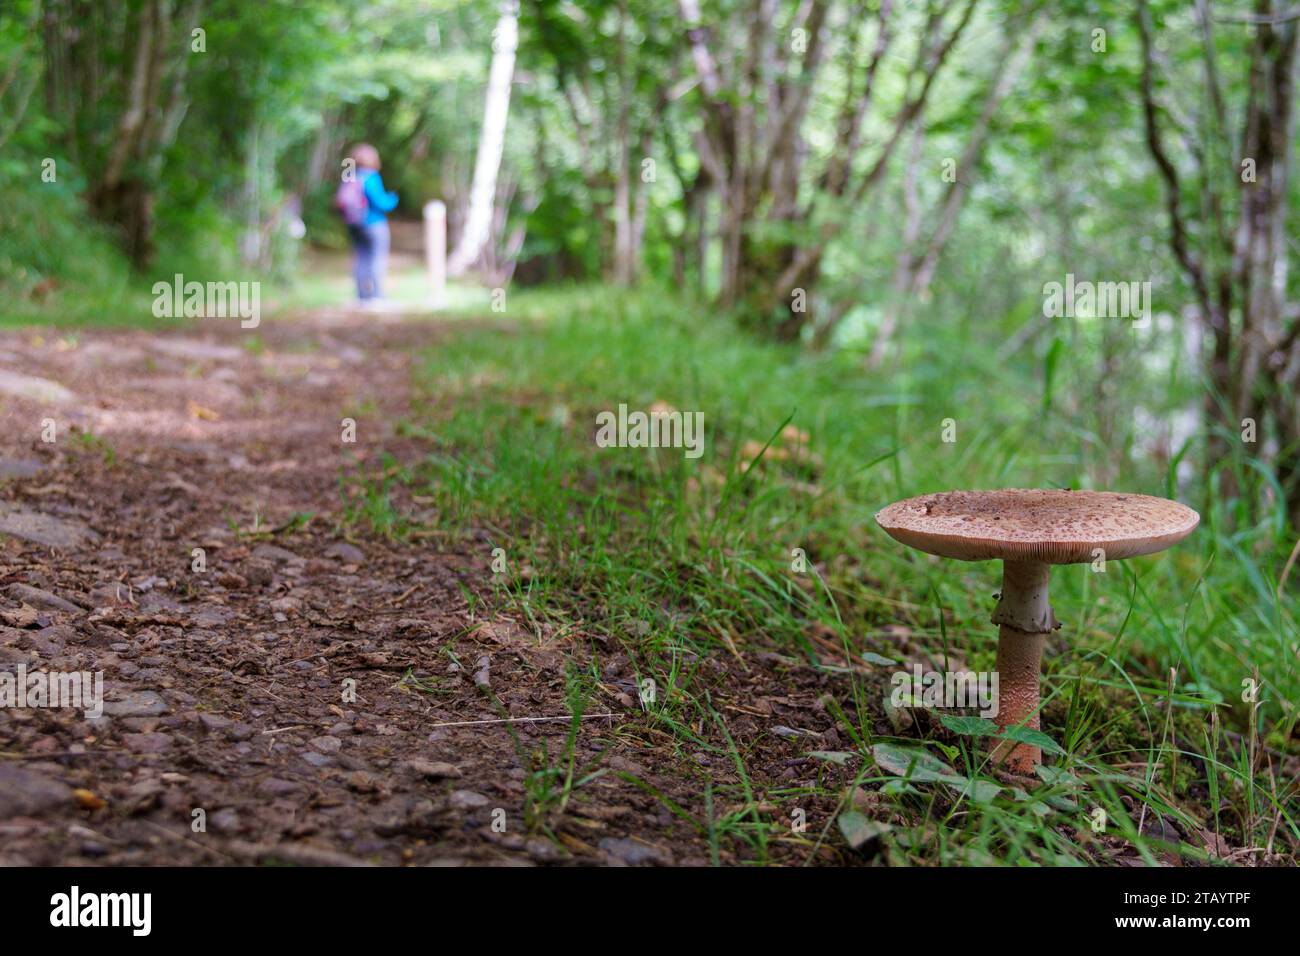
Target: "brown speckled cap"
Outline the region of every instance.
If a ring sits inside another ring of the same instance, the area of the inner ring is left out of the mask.
[[[1179,502],[1143,495],[1090,491],[1009,489],[989,491],[955,491],[924,495],[891,504],[875,515],[878,524],[896,540],[924,552],[964,560],[1012,560],[1060,564],[1092,562],[1095,548],[1102,548],[1107,559],[1121,559],[1161,551],[1182,540],[1196,528],[1201,516]]]

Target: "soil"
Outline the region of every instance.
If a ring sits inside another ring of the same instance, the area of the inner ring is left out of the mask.
[[[322,313],[263,325],[256,336],[218,321],[172,331],[5,332],[0,348],[0,670],[103,672],[106,715],[94,721],[73,708],[0,708],[0,864],[536,864],[685,865],[710,863],[704,790],[712,782],[715,819],[746,808],[754,819],[790,821],[796,807],[807,815],[807,832],[769,841],[768,860],[789,864],[854,860],[833,826],[836,795],[747,804],[732,756],[686,747],[643,716],[628,654],[573,627],[551,631],[492,610],[487,536],[440,534],[433,514],[416,534],[393,541],[345,519],[343,478],[419,459],[423,449],[394,428],[407,411],[411,352],[451,333],[439,324],[368,314]],[[814,787],[840,795],[858,767],[808,756],[844,748],[822,698],[848,699],[847,682],[778,653],[720,651],[700,664],[761,802],[769,790]],[[578,773],[600,775],[575,790],[564,807],[538,795],[542,780],[559,790],[569,721],[504,723],[501,718],[566,715],[566,663],[592,664],[601,679],[582,723],[576,747]],[[722,840],[717,859],[732,864],[752,855],[744,843]],[[399,509],[419,514],[421,502],[400,490]],[[356,419],[356,442],[344,442],[344,417]]]

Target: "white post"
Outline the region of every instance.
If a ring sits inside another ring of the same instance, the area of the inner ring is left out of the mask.
[[[431,300],[433,308],[438,309],[444,308],[446,304],[446,210],[444,202],[434,200],[423,206],[425,229],[425,253],[431,288]]]

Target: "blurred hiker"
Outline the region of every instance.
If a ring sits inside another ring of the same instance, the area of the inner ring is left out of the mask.
[[[354,255],[354,271],[358,300],[365,304],[377,304],[382,298],[382,288],[390,244],[390,235],[386,214],[397,206],[398,195],[386,190],[379,172],[381,164],[378,152],[372,145],[361,143],[352,148],[351,157],[355,164],[354,176],[345,178],[336,192],[335,205],[347,228]]]

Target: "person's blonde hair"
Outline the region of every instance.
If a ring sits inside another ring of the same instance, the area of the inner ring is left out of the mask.
[[[375,147],[367,143],[359,143],[351,148],[351,157],[358,167],[378,170],[382,167],[378,151]]]

